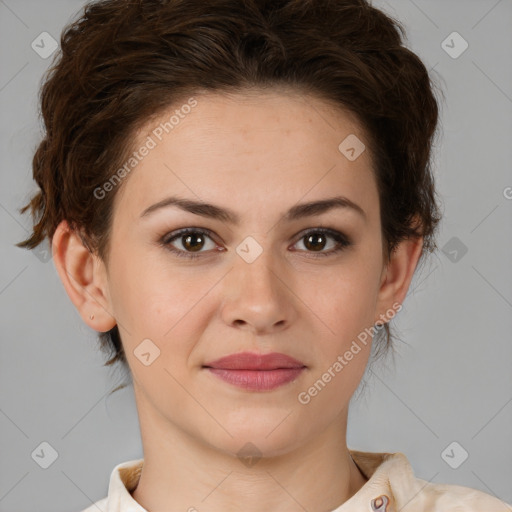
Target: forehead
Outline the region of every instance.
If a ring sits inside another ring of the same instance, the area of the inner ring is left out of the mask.
[[[201,94],[174,104],[140,129],[132,149],[144,154],[130,172],[116,201],[120,208],[140,211],[171,194],[218,203],[230,202],[234,205],[263,209],[275,202],[294,204],[302,199],[311,200],[340,193],[368,207],[377,197],[369,151],[364,151],[354,160],[349,160],[339,147],[347,138],[367,143],[365,133],[353,115],[317,98],[283,91],[275,92],[236,94]]]

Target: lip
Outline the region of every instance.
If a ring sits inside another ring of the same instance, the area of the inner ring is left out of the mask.
[[[206,364],[202,367],[226,382],[241,388],[254,391],[269,391],[294,380],[307,368],[304,364],[296,359],[281,353],[261,354],[246,352],[226,356]]]
[[[212,368],[232,370],[268,370],[298,368],[306,367],[303,363],[285,354],[275,352],[271,353],[263,354],[248,352],[242,352],[229,355],[205,364],[204,366]]]

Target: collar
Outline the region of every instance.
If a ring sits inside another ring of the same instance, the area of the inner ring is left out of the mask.
[[[393,453],[382,452],[378,453],[348,450],[361,473],[369,480],[351,498],[331,512],[353,512],[357,511],[386,512],[396,512],[401,509],[401,504],[407,502],[403,493],[414,488],[417,481],[414,476],[414,472],[405,455],[399,452]]]
[[[512,506],[492,496],[471,488],[446,484],[433,484],[415,477],[411,466],[404,453],[377,453],[348,450],[358,468],[368,480],[351,498],[331,512],[439,512],[447,510],[463,510],[467,512],[485,511],[490,512],[512,512]],[[102,508],[93,506],[85,512],[97,512],[97,508],[103,512],[148,512],[135,501],[130,494],[138,484],[145,459],[135,459],[118,464],[113,470],[110,479],[108,496],[98,503]]]

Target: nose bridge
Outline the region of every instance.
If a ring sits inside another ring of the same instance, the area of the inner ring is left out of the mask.
[[[284,284],[285,278],[281,275],[283,266],[279,262],[279,255],[273,253],[269,245],[257,242],[253,237],[247,237],[236,249],[232,270],[227,277],[223,310],[224,320],[229,324],[249,324],[257,330],[263,330],[268,329],[277,324],[289,323],[291,317],[291,308],[289,292]]]
[[[235,268],[236,278],[242,285],[249,286],[253,294],[256,293],[262,293],[268,295],[274,295],[277,291],[278,281],[276,267],[281,267],[276,264],[278,256],[273,254],[268,237],[260,237],[258,242],[253,236],[248,236],[240,243],[236,249]]]

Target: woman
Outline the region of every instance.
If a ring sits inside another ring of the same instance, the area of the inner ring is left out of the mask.
[[[57,271],[69,296],[86,324],[100,333],[101,347],[115,354],[106,364],[119,362],[131,371],[145,458],[118,464],[112,473],[107,497],[86,509],[110,511],[372,511],[510,510],[507,504],[485,493],[461,486],[430,484],[415,477],[405,455],[348,450],[346,436],[349,401],[361,380],[374,345],[382,353],[391,347],[390,321],[400,309],[417,266],[435,247],[435,235],[440,217],[430,163],[432,143],[438,120],[438,106],[427,70],[417,56],[403,46],[399,24],[363,0],[170,0],[108,0],[87,5],[83,16],[63,31],[60,54],[42,87],[41,105],[47,132],[33,159],[34,178],[42,189],[27,206],[38,219],[31,237],[18,245],[31,248],[50,238]]]

